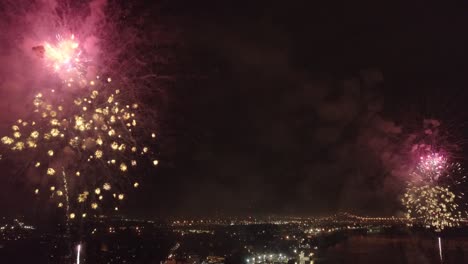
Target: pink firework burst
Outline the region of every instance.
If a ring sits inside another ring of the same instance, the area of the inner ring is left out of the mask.
[[[54,45],[49,43],[45,43],[44,48],[44,57],[53,68],[56,71],[71,71],[79,64],[81,60],[80,56],[81,52],[79,49],[79,43],[75,39],[74,35],[71,35],[71,37],[67,39],[63,39],[62,37],[58,36],[58,43]]]
[[[58,76],[63,81],[70,87],[73,84],[80,84],[80,82],[84,82],[84,77],[86,69],[86,63],[87,61],[83,56],[79,43],[73,34],[67,38],[57,34],[57,41],[54,43],[45,42],[44,45],[37,46],[32,48],[35,53],[41,58],[44,59],[46,65],[51,68]]]
[[[446,170],[448,166],[447,158],[443,155],[438,153],[431,153],[425,156],[421,156],[419,162],[417,166],[417,174],[422,178],[426,180],[432,181],[437,181],[440,177]]]

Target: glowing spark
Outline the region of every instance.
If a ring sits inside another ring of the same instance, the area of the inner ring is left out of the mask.
[[[55,174],[56,171],[52,168],[48,168],[47,171],[47,175],[51,175],[51,176]]]
[[[20,151],[24,149],[25,147],[24,143],[22,142],[16,142],[15,146],[11,149],[14,150],[18,150]]]
[[[86,191],[81,194],[79,194],[78,198],[78,202],[81,203],[85,202],[89,194],[90,193]]]
[[[111,189],[111,185],[109,183],[105,183],[103,186],[103,189],[107,191],[109,191]]]
[[[53,128],[50,132],[50,133],[53,137],[57,137],[60,133],[60,132],[57,128]]]
[[[113,150],[117,150],[119,146],[118,143],[114,142],[111,143],[111,147]]]
[[[103,154],[102,150],[96,150],[95,153],[96,158],[98,158],[98,159],[102,158]]]
[[[120,166],[120,170],[123,172],[127,171],[127,165],[125,163],[121,163]]]
[[[125,144],[121,144],[118,148],[119,151],[124,151],[126,149],[126,145]]]
[[[97,92],[99,91],[93,90],[91,93],[90,97],[93,99],[96,99],[99,93]]]

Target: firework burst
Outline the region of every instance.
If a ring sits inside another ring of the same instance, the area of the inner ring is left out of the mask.
[[[54,91],[47,95],[40,93],[33,98],[33,110],[28,119],[20,119],[11,126],[11,133],[0,138],[6,151],[13,158],[26,159],[28,168],[32,169],[32,175],[41,179],[34,192],[38,195],[47,196],[55,202],[58,207],[65,207],[69,219],[89,216],[88,210],[101,210],[108,207],[118,211],[119,204],[126,198],[125,190],[128,186],[139,187],[139,179],[142,174],[141,168],[148,168],[145,163],[155,167],[158,163],[150,147],[140,142],[150,144],[155,138],[155,133],[140,129],[139,104],[126,102],[120,91],[106,92],[109,88],[100,90],[94,89],[87,96],[61,97]]]
[[[75,39],[74,34],[68,39],[64,39],[59,35],[57,38],[59,42],[55,45],[46,42],[44,46],[44,58],[48,61],[55,71],[66,70],[64,71],[69,71],[75,68],[78,63],[80,63],[80,58],[81,52],[79,49],[79,43]]]
[[[61,35],[57,35],[55,43],[46,42],[42,45],[33,47],[33,51],[41,58],[43,58],[47,67],[51,68],[68,87],[70,87],[75,84],[82,86],[86,83],[84,76],[86,73],[86,65],[89,61],[84,57],[79,43],[73,34],[67,38]]]
[[[421,156],[418,163],[416,167],[416,171],[414,173],[421,181],[436,182],[438,181],[440,177],[448,173],[446,173],[449,168],[449,163],[448,165],[447,159],[444,155],[437,153],[432,153],[425,155]]]
[[[462,218],[466,216],[466,210],[463,209],[464,205],[463,200],[464,193],[460,191],[460,187],[464,186],[466,178],[462,166],[457,162],[450,163],[446,157],[439,153],[429,153],[429,154],[421,156],[415,170],[412,174],[412,180],[407,187],[402,202],[407,210],[406,216],[422,222],[425,227],[429,228],[433,227],[436,231],[440,231],[447,227],[451,227],[458,226]]]
[[[407,190],[402,199],[402,203],[407,209],[406,215],[408,219],[413,218],[421,220],[425,227],[428,228],[434,227],[436,231],[440,231],[447,227],[451,227],[458,226],[463,215],[457,202],[457,197],[449,188],[438,186],[424,185],[422,186],[408,186]]]

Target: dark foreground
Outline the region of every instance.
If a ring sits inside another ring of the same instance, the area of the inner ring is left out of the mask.
[[[321,226],[292,223],[282,224],[269,223],[255,224],[193,224],[186,225],[158,224],[151,222],[114,221],[108,220],[95,222],[68,235],[64,235],[63,229],[53,232],[35,229],[29,230],[5,225],[0,238],[0,263],[25,263],[46,264],[77,263],[76,254],[77,245],[81,243],[80,263],[125,263],[129,264],[150,263],[178,264],[217,263],[269,263],[328,264],[337,263],[388,264],[392,263],[415,264],[455,264],[468,263],[468,228],[460,228],[439,234],[422,229],[410,228],[404,226],[350,225],[322,224]],[[439,250],[439,235],[441,240]]]

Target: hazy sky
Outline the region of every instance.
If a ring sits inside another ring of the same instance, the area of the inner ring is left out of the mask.
[[[139,50],[127,50],[128,55],[156,51],[152,43],[163,43],[158,47],[166,60],[146,62],[145,66],[162,75],[171,76],[169,84],[154,82],[154,89],[164,89],[164,101],[153,94],[147,101],[163,101],[162,105],[154,105],[159,114],[161,166],[156,173],[143,182],[140,193],[131,198],[125,211],[141,215],[154,216],[161,214],[197,215],[210,214],[319,214],[345,210],[359,213],[391,214],[400,212],[399,197],[404,187],[411,156],[408,151],[418,135],[432,125],[423,119],[438,119],[441,123],[441,130],[450,130],[452,144],[463,142],[466,114],[464,110],[467,63],[466,5],[450,6],[432,5],[426,2],[414,3],[345,2],[341,4],[319,5],[304,0],[293,3],[267,1],[236,1],[233,5],[221,1],[199,1],[189,4],[178,1],[160,1],[152,4],[142,3],[126,6],[128,12],[118,21],[139,34],[148,35],[142,43],[137,43]],[[2,111],[21,114],[21,107],[15,107],[29,87],[39,81],[40,64],[30,70],[21,66],[31,59],[25,50],[11,47],[36,31],[26,23],[21,28],[25,33],[15,33],[16,22],[4,20],[10,34],[3,36],[0,54],[3,62],[16,61],[17,67],[4,63],[0,67],[0,87]],[[7,198],[26,192],[23,185],[3,179],[0,206],[8,210],[17,206]],[[93,41],[90,50],[101,48]],[[37,10],[31,9],[24,12],[33,15]],[[114,15],[103,9],[103,16]],[[13,41],[15,34],[19,35],[19,41]],[[4,115],[1,120],[8,120],[11,116]],[[20,207],[27,207],[27,203],[20,203]]]

